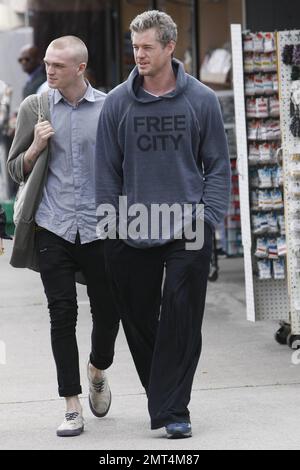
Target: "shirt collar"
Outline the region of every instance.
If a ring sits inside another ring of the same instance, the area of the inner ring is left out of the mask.
[[[95,102],[95,98],[94,94],[93,89],[89,82],[86,80],[87,87],[86,91],[84,95],[79,102],[79,103],[83,101],[84,100],[91,102]],[[66,101],[64,97],[60,92],[58,89],[54,89],[54,103],[55,105],[62,100],[64,100]]]

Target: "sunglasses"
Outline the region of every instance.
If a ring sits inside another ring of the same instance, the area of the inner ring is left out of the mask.
[[[29,57],[22,57],[18,59],[19,64],[20,63],[25,62],[30,62],[31,60],[31,58]]]

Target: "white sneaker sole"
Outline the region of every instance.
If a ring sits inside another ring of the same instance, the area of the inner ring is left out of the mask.
[[[80,435],[84,430],[84,426],[81,426],[83,427],[77,429],[71,430],[57,430],[56,434],[57,434],[58,437],[72,437]]]

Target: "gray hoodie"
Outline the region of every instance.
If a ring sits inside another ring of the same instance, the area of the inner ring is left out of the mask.
[[[119,212],[118,199],[120,195],[127,195],[129,207],[134,204],[144,204],[147,208],[154,204],[195,204],[200,203],[204,205],[204,219],[213,227],[221,221],[227,210],[230,192],[230,164],[225,133],[219,103],[213,91],[185,72],[181,63],[174,59],[172,63],[176,79],[176,89],[164,96],[156,97],[146,92],[142,87],[142,78],[135,67],[127,81],[117,87],[108,94],[100,115],[97,135],[95,168],[96,188],[96,204],[111,204]],[[172,227],[169,239],[153,239],[150,234],[146,239],[126,240],[131,245],[142,248],[160,245],[173,239],[177,229]]]

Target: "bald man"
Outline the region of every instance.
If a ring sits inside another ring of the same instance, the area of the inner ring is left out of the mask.
[[[25,85],[23,89],[23,99],[30,95],[36,93],[40,86],[44,83],[46,79],[45,68],[43,63],[42,63],[38,48],[36,46],[26,45],[21,49],[20,54],[18,60],[24,72],[28,74],[29,76],[28,80]]]
[[[87,366],[89,385],[89,403],[92,413],[98,417],[104,417],[108,412],[111,401],[111,394],[105,371],[113,361],[115,340],[118,330],[119,322],[106,276],[102,240],[97,240],[94,180],[94,152],[98,119],[105,97],[103,93],[93,89],[84,77],[88,59],[88,52],[84,43],[77,37],[65,36],[51,42],[46,52],[44,60],[49,88],[48,97],[51,124],[48,120],[35,124],[33,141],[27,149],[19,147],[19,155],[10,155],[8,164],[13,177],[14,173],[13,158],[23,158],[22,163],[25,178],[29,175],[47,146],[50,154],[48,172],[38,208],[35,214],[36,230],[36,241],[40,273],[48,303],[51,325],[51,341],[57,372],[59,396],[65,398],[66,410],[63,422],[57,429],[57,436],[75,436],[81,434],[84,428],[82,408],[78,396],[82,392],[80,380],[78,351],[76,337],[77,310],[75,273],[81,270],[86,280],[93,322],[91,341],[91,351]],[[19,124],[15,138],[26,142],[23,126]],[[27,120],[30,114],[29,110],[24,114]]]

